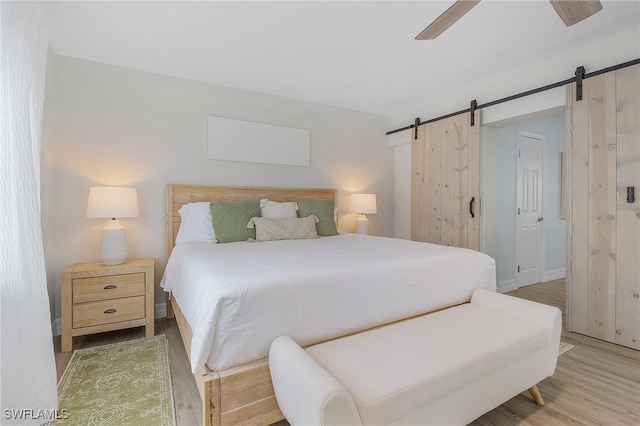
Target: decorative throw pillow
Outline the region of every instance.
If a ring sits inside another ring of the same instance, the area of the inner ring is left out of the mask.
[[[277,202],[271,201],[267,199],[261,199],[260,201],[261,217],[268,218],[297,218],[298,205],[294,202]]]
[[[299,217],[306,217],[314,214],[320,221],[316,224],[316,231],[319,236],[330,236],[339,234],[334,218],[335,204],[333,200],[303,200],[297,202],[299,210]]]
[[[293,239],[311,239],[318,238],[316,230],[316,225],[318,218],[313,215],[303,218],[279,218],[275,219],[259,217],[252,218],[247,225],[248,228],[255,228],[256,236],[256,241],[269,241]]]
[[[215,237],[212,220],[209,202],[196,202],[183,205],[178,211],[181,217],[181,223],[176,238],[176,244],[179,244],[194,241],[214,241]]]
[[[255,239],[255,231],[251,229],[247,228],[247,223],[254,217],[259,216],[260,212],[259,204],[259,200],[251,200],[253,201],[233,202],[214,202],[210,203],[210,207],[214,230],[217,241],[221,243],[240,241],[245,241],[249,239]]]

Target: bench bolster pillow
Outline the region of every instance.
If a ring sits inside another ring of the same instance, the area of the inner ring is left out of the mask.
[[[471,303],[511,315],[519,318],[528,320],[538,323],[547,329],[546,358],[546,367],[548,376],[553,375],[557,363],[562,325],[562,316],[561,312],[558,308],[540,303],[481,289],[476,289],[472,295]]]
[[[276,398],[282,412],[291,425],[361,425],[361,420],[354,402],[350,394],[338,380],[334,377],[292,339],[288,336],[280,336],[274,340],[270,348],[269,357],[269,365]]]

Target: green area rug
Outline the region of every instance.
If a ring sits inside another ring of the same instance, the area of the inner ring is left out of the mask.
[[[151,425],[156,426],[175,425],[174,405],[168,356],[168,345],[166,336],[161,335],[153,337],[79,350],[75,351],[58,385],[59,411],[67,409],[68,418],[55,421],[51,425],[131,425],[136,426]]]

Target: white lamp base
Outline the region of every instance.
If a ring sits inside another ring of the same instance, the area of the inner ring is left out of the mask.
[[[360,234],[369,235],[369,222],[365,215],[361,214],[358,218],[356,222],[356,233]]]
[[[101,244],[100,255],[101,259],[105,265],[116,265],[124,263],[128,256],[128,247],[125,230],[117,219],[112,219],[106,227],[104,227],[101,233]]]

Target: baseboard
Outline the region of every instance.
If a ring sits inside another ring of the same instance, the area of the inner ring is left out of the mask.
[[[565,268],[559,268],[554,270],[546,271],[543,273],[542,282],[547,282],[566,277]],[[503,293],[515,290],[519,288],[516,284],[515,278],[514,279],[506,280],[500,282],[497,287],[497,291],[500,293]]]
[[[162,303],[157,303],[155,306],[155,318],[166,318],[167,312],[166,307],[166,303],[164,302]]]
[[[61,320],[60,318],[56,318],[51,325],[52,330],[52,334],[53,336],[57,336],[61,335]]]
[[[547,271],[544,272],[543,277],[543,282],[547,282],[566,277],[566,273],[565,268],[558,268],[558,269]]]
[[[516,283],[515,279],[511,279],[509,280],[505,280],[500,282],[497,287],[497,292],[502,293],[503,293],[515,290],[518,288],[516,284]]]
[[[166,303],[159,303],[155,305],[155,318],[166,318]],[[52,322],[51,327],[53,336],[57,336],[61,335],[61,319],[57,318]]]

